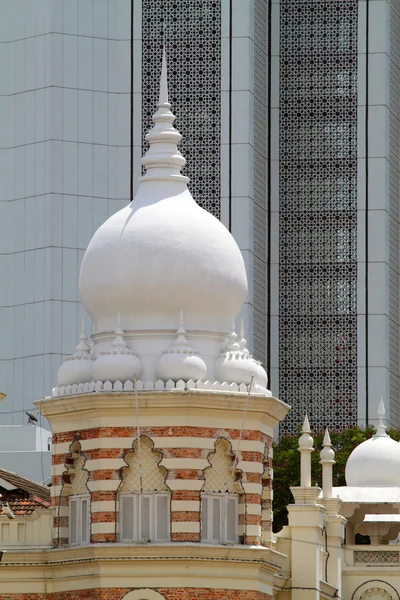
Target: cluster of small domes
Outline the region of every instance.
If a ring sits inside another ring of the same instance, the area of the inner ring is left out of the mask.
[[[72,385],[94,381],[109,382],[114,383],[118,381],[123,382],[140,378],[143,370],[139,356],[128,347],[124,338],[119,318],[113,341],[94,356],[83,324],[79,342],[76,352],[71,356],[66,358],[59,371],[58,382],[60,386]],[[217,358],[214,364],[214,380],[223,382],[249,385],[254,382],[258,390],[267,388],[267,377],[262,365],[251,356],[246,346],[242,324],[239,342],[234,330],[229,336],[224,350]],[[157,361],[155,372],[157,380],[166,381],[207,381],[207,364],[196,350],[192,348],[188,341],[183,321],[183,311],[181,311],[180,324],[175,342],[167,349],[163,351]]]

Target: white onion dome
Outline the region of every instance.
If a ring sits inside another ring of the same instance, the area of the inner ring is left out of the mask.
[[[243,333],[238,343],[236,334],[234,330],[229,337],[225,349],[216,360],[214,366],[214,373],[216,380],[220,382],[235,383],[239,385],[243,383],[249,386],[254,376],[253,383],[263,388],[267,388],[267,375],[261,364],[252,357],[246,347],[246,342]]]
[[[93,357],[90,352],[90,347],[88,343],[88,338],[86,334],[84,319],[82,319],[82,330],[75,353],[65,359],[58,372],[58,382],[59,386],[64,386],[91,382],[93,379]]]
[[[153,117],[154,127],[146,137],[150,147],[142,161],[147,173],[140,179],[139,191],[132,203],[108,219],[95,233],[85,253],[80,271],[79,288],[83,304],[94,322],[97,333],[111,332],[116,313],[120,311],[125,330],[174,330],[176,316],[182,308],[191,331],[204,331],[222,334],[229,330],[231,320],[243,306],[247,292],[247,280],[243,257],[233,237],[221,222],[195,202],[187,187],[188,178],[179,173],[186,161],[177,148],[182,135],[172,126],[175,118],[170,109],[167,92],[165,55],[163,62],[158,109]]]
[[[371,438],[365,441],[355,448],[348,458],[345,471],[346,482],[348,486],[361,487],[400,487],[400,444],[387,435],[385,429],[383,422],[385,411],[382,399],[378,411],[378,420],[377,433]]]
[[[140,361],[136,354],[128,348],[123,336],[123,331],[118,322],[118,326],[115,332],[115,337],[110,347],[100,352],[98,357],[95,361],[93,367],[93,379],[96,381],[109,381],[113,383],[119,381],[123,383],[130,380],[139,379],[142,372],[142,366]]]
[[[174,344],[170,348],[163,352],[158,362],[156,369],[156,378],[165,382],[169,380],[176,381],[180,380],[187,381],[191,380],[196,381],[204,381],[207,370],[206,364],[194,349],[188,343],[183,323],[183,310],[181,314],[180,326],[177,332],[177,338]]]

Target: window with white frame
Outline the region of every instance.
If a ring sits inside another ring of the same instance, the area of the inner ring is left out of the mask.
[[[89,544],[89,517],[90,495],[85,496],[81,495],[79,496],[69,496],[69,543],[72,545]]]
[[[169,541],[170,537],[170,493],[138,493],[128,494],[120,493],[120,540],[129,542],[147,540],[151,542],[160,542]]]
[[[238,496],[231,494],[218,494],[203,494],[201,502],[201,541],[211,543],[238,543]]]

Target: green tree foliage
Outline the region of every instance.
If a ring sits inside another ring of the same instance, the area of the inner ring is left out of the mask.
[[[274,456],[273,460],[274,478],[273,486],[274,492],[273,506],[274,522],[274,532],[278,532],[287,522],[287,505],[294,501],[289,487],[300,485],[300,455],[298,451],[298,443],[300,432],[298,436],[283,436],[274,444]],[[354,428],[330,434],[336,462],[333,467],[333,486],[345,486],[345,468],[348,457],[354,448],[374,434],[375,430],[371,425],[364,429]],[[312,485],[322,486],[322,469],[319,463],[323,439],[323,432],[313,435],[315,451],[311,454],[312,470]],[[387,432],[395,441],[400,441],[400,430],[391,429]]]

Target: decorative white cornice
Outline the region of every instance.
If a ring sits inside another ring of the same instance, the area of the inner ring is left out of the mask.
[[[272,396],[252,395],[247,400],[247,394],[228,391],[190,389],[186,391],[181,389],[171,389],[167,390],[143,390],[138,393],[138,406],[141,414],[159,411],[183,410],[187,414],[194,411],[220,411],[233,417],[237,413],[241,419],[247,403],[247,414],[257,415],[257,418],[267,422],[273,427],[285,417],[290,409],[288,405]],[[135,401],[132,390],[118,391],[103,390],[98,392],[56,397],[51,397],[35,401],[35,405],[43,416],[59,421],[74,416],[79,419],[84,416],[104,414],[121,415],[134,414],[135,408]]]

